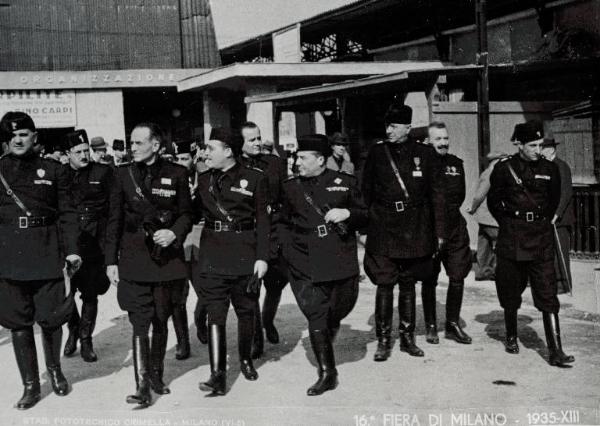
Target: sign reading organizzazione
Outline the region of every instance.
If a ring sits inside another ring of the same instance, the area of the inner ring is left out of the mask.
[[[76,125],[76,111],[75,92],[71,90],[0,90],[0,117],[9,111],[19,111],[24,112],[30,115],[38,128],[50,128],[73,127]]]

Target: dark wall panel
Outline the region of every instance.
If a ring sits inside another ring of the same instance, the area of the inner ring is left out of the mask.
[[[218,65],[218,54],[208,0],[5,0],[10,6],[0,8],[0,71],[85,70],[108,69],[209,67]],[[182,51],[185,56],[182,62]]]

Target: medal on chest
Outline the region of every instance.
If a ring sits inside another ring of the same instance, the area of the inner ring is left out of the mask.
[[[422,177],[421,162],[421,161],[420,157],[413,157],[413,161],[415,165],[415,170],[412,172],[412,176],[415,177]]]

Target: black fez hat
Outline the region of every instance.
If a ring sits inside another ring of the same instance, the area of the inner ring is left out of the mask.
[[[335,132],[331,135],[330,140],[330,144],[333,145],[341,145],[345,146],[349,145],[349,143],[348,139],[345,135],[340,132]]]
[[[320,153],[327,158],[331,153],[331,148],[327,136],[320,134],[311,134],[313,135],[302,136],[297,138],[298,147],[297,151],[315,151]]]
[[[385,115],[384,119],[385,123],[396,123],[409,125],[412,121],[412,108],[406,105],[402,104],[393,103],[388,109]]]
[[[113,152],[114,151],[125,151],[126,145],[124,140],[118,139],[114,139],[112,145]]]
[[[510,141],[517,142],[523,144],[533,141],[539,140],[544,138],[544,134],[543,123],[539,120],[531,120],[526,122],[515,125],[513,134]]]
[[[64,142],[64,150],[68,150],[72,148],[81,144],[89,144],[88,136],[85,130],[82,129],[66,134]]]
[[[243,142],[241,138],[236,135],[232,134],[230,130],[222,127],[216,127],[211,130],[210,136],[209,140],[218,140],[230,147],[234,155],[237,156],[241,155]]]
[[[196,150],[196,144],[194,140],[190,139],[183,139],[179,140],[172,141],[173,149],[175,155],[182,154],[186,154],[191,153]]]
[[[0,126],[3,132],[11,133],[18,130],[27,129],[32,131],[36,131],[35,125],[31,117],[27,114],[23,112],[17,111],[8,111],[2,118],[0,122]]]

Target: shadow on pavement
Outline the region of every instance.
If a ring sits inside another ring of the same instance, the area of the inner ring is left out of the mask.
[[[65,375],[71,384],[75,385],[79,382],[98,378],[110,375],[132,364],[131,359],[127,359],[132,346],[131,339],[131,327],[128,321],[126,313],[110,319],[113,325],[101,331],[93,336],[94,349],[98,356],[98,361],[94,363],[87,363],[81,359],[79,341],[77,350],[72,357],[62,356],[61,361],[62,369]],[[63,337],[63,345],[69,333],[65,330]],[[134,389],[134,382],[132,376],[132,389]]]
[[[271,344],[265,339],[264,353],[261,358],[253,361],[258,373],[260,382],[260,367],[269,362],[278,360],[293,351],[301,337],[306,325],[305,319],[295,304],[280,305],[274,321],[280,336],[280,344]],[[237,321],[234,311],[230,309],[227,322],[227,351],[228,355],[227,386],[228,392],[239,378],[245,380],[240,371],[237,338]],[[200,356],[201,362],[195,364],[194,368],[206,364],[206,371],[202,371],[199,381],[206,381],[210,376],[208,353],[208,345],[201,345],[196,338],[192,336],[192,346],[193,354],[192,358]],[[173,380],[167,370],[174,363],[186,363],[192,359],[185,361],[174,361],[165,368],[165,379]],[[174,359],[174,349],[166,354],[169,359]],[[191,328],[190,335],[195,336],[195,327]]]
[[[522,347],[536,351],[545,361],[548,353],[545,342],[537,333],[533,328],[529,326],[533,321],[532,317],[525,315],[518,315],[518,336]],[[505,335],[504,314],[502,310],[495,310],[485,314],[480,314],[476,315],[475,320],[480,323],[486,324],[485,331],[490,338],[504,343]]]

